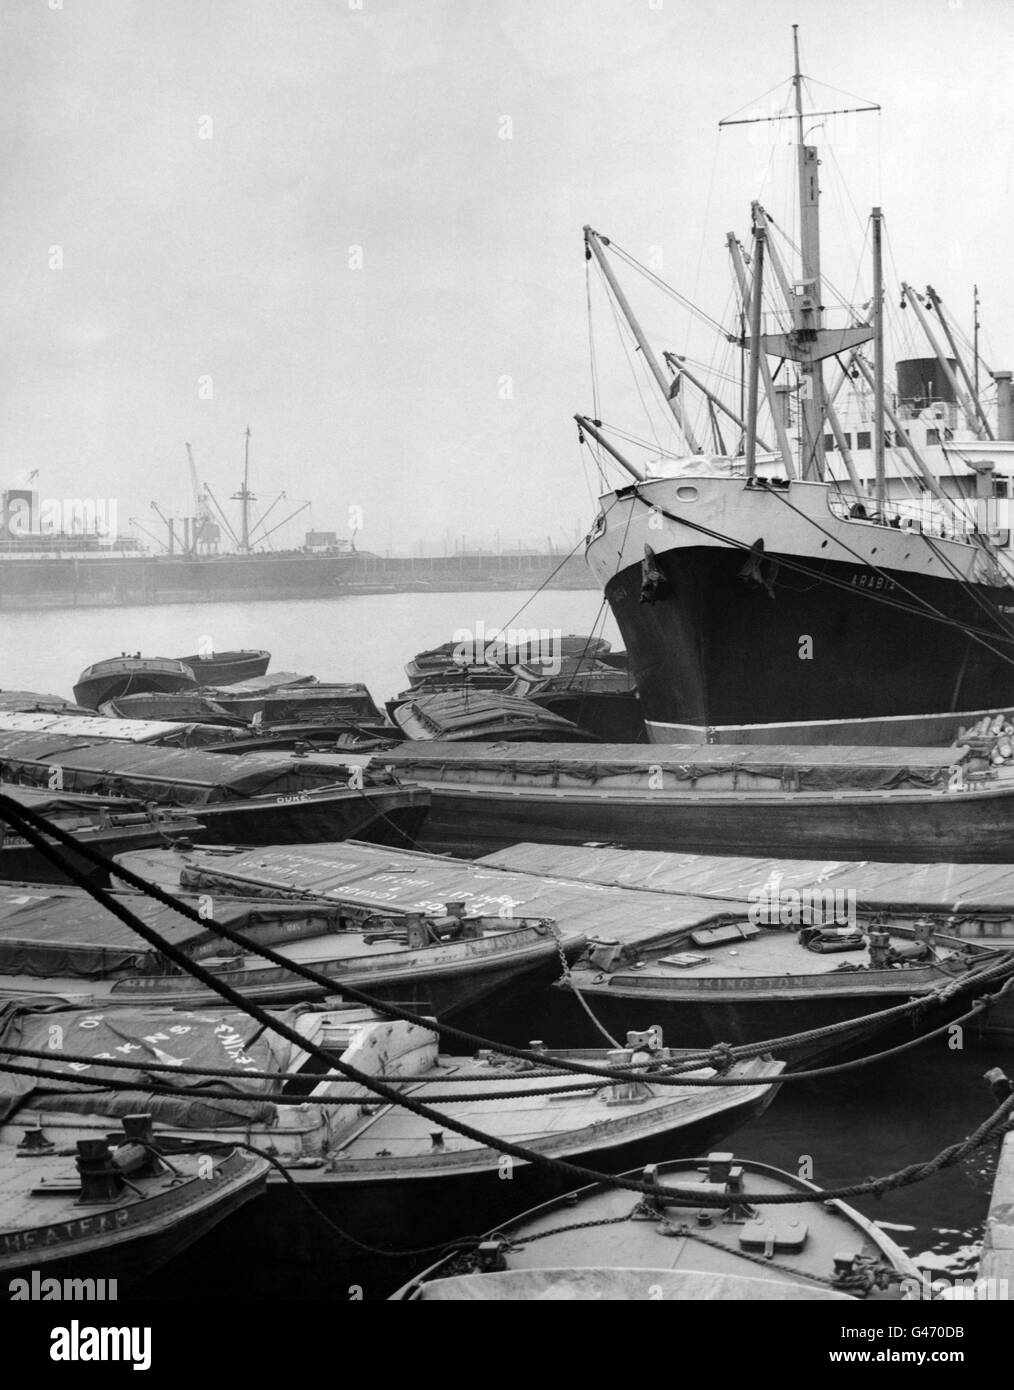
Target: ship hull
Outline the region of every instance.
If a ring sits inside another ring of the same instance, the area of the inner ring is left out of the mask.
[[[884,1013],[917,997],[917,986],[900,971],[897,989],[859,985],[854,989],[817,988],[811,980],[758,982],[755,989],[711,988],[723,982],[712,979],[701,980],[699,989],[652,989],[645,985],[590,984],[579,972],[574,981],[598,1021],[607,1029],[657,1026],[681,1048],[706,1051],[720,1041],[738,1048],[777,1039],[799,1037],[797,1043],[773,1045],[771,1052],[786,1063],[789,1071],[821,1067],[904,1043],[968,1012],[968,990],[958,986],[956,994],[943,1003],[928,999],[924,1013],[884,1019]],[[946,978],[941,971],[936,982],[940,986]]]
[[[9,558],[0,553],[0,612],[38,609],[312,599],[336,599],[381,592],[528,590],[543,586],[555,589],[592,589],[594,585],[579,555],[562,561],[555,555],[471,555],[444,557],[373,557],[365,555],[264,554],[196,559],[160,556]]]
[[[192,670],[199,686],[220,686],[238,683],[265,675],[270,663],[270,652],[263,650],[242,650],[204,656],[200,654],[178,658]]]
[[[83,672],[74,688],[74,697],[77,704],[96,711],[102,703],[135,693],[156,693],[171,694],[194,689],[197,684],[192,670],[179,660],[134,658],[120,657],[97,663]]]
[[[266,796],[228,804],[214,804],[198,807],[196,813],[202,825],[200,840],[210,844],[299,844],[355,838],[404,848],[414,846],[428,812],[430,800],[428,793],[421,789],[379,787],[363,792],[352,790],[274,798]]]
[[[47,1212],[32,1213],[33,1226],[25,1229],[9,1228],[0,1233],[0,1276],[13,1291],[13,1280],[24,1279],[31,1288],[34,1280],[110,1280],[122,1288],[131,1287],[197,1243],[234,1212],[265,1191],[267,1165],[250,1154],[236,1150],[213,1163],[205,1174],[182,1174],[174,1186],[148,1194],[141,1190],[141,1199],[129,1205],[120,1200],[86,1207],[65,1220],[53,1218],[46,1222]],[[39,1176],[55,1184],[56,1174],[46,1171]],[[67,1160],[58,1176],[65,1179]],[[14,1157],[10,1163],[25,1162]],[[42,1160],[47,1170],[51,1161]]]
[[[333,978],[333,993],[340,995],[343,982],[363,991],[379,1003],[442,1019],[451,1019],[523,979],[532,987],[549,985],[559,970],[559,960],[554,944],[538,942],[509,951],[467,955],[428,963],[422,951],[409,963],[395,964],[386,969],[354,970],[341,960],[309,963],[313,968]],[[115,983],[109,997],[116,1003],[141,1003],[186,1008],[212,1008],[220,1006],[222,996],[185,976],[132,976]],[[326,987],[309,982],[280,967],[245,972],[239,980],[223,974],[224,981],[240,991],[249,1002],[278,1007],[329,997]]]
[[[303,1298],[324,1287],[347,1290],[351,1284],[366,1299],[384,1298],[419,1268],[420,1255],[398,1259],[396,1253],[437,1246],[517,1216],[520,1211],[572,1189],[575,1181],[569,1174],[530,1164],[514,1164],[508,1170],[494,1153],[487,1161],[441,1172],[386,1171],[372,1177],[367,1168],[347,1173],[293,1168],[290,1182],[272,1182],[244,1219],[230,1222],[202,1245],[201,1277],[212,1291],[238,1264],[252,1271],[271,1270],[262,1290],[254,1288],[250,1296]],[[629,1120],[630,1136],[620,1142],[612,1135],[552,1144],[552,1156],[612,1173],[662,1160],[674,1152],[708,1152],[736,1129],[763,1112],[774,1096],[775,1086],[737,1088],[736,1102],[726,1093],[709,1109],[657,1133],[646,1120],[641,1131]],[[306,1197],[342,1230],[338,1236],[307,1204]],[[158,1297],[173,1297],[166,1279],[150,1286]]]
[[[427,779],[421,770],[413,775],[433,792],[432,807],[419,842],[432,852],[470,857],[494,852],[524,841],[555,844],[614,843],[633,849],[782,858],[833,858],[892,862],[1009,863],[1014,855],[1014,790],[996,787],[950,794],[942,790],[841,791],[827,794],[741,792],[664,794],[659,792],[565,791],[528,786],[458,785]]]
[[[587,552],[627,646],[650,738],[657,742],[712,741],[892,743],[946,741],[976,713],[1014,703],[1014,593],[989,566],[981,546],[836,516],[827,504],[830,489],[821,484],[793,484],[786,490],[746,489],[742,479],[695,479],[691,485],[665,480],[625,491]],[[645,546],[654,576],[645,587]],[[681,503],[678,492],[697,492],[694,504]]]

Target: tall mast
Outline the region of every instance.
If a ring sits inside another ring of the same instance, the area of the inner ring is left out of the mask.
[[[792,119],[796,122],[800,220],[801,278],[792,289],[792,327],[788,333],[763,334],[766,353],[798,362],[800,375],[800,474],[804,479],[823,479],[825,472],[823,423],[825,414],[822,362],[826,358],[852,349],[873,336],[873,329],[862,325],[832,330],[823,328],[822,293],[820,263],[818,157],[817,147],[804,145],[804,116],[832,114],[828,112],[804,113],[797,24],[793,26],[795,113],[791,116],[728,118],[720,122],[720,127],[751,123],[758,119],[767,120]],[[880,110],[876,104],[847,109],[861,111]]]
[[[801,73],[799,59],[798,26],[793,24],[794,74],[797,138],[797,160],[799,188],[800,241],[802,274],[798,304],[797,329],[801,343],[815,338],[822,326],[819,217],[818,151],[816,147],[804,145]],[[804,478],[822,479],[825,474],[823,431],[824,404],[821,359],[807,355],[800,359],[801,387],[801,473]]]
[[[239,551],[247,555],[250,551],[249,503],[256,500],[256,496],[249,490],[249,447],[251,432],[248,425],[245,435],[244,473],[242,488],[237,494],[233,494],[232,500],[238,500],[241,504],[241,527],[239,541]]]
[[[613,294],[632,331],[644,358],[656,381],[685,439],[691,454],[701,453],[691,428],[674,394],[674,383],[667,378],[636,318],[631,307],[608,262],[603,247],[609,244],[608,239],[602,237],[589,226],[584,227],[586,246],[598,262]]]
[[[874,278],[873,299],[874,351],[874,408],[873,431],[875,474],[875,494],[877,509],[883,510],[886,498],[884,402],[884,375],[883,288],[882,255],[882,212],[880,206],[872,209],[873,237],[873,274]]]
[[[748,397],[746,421],[747,426],[746,445],[746,476],[753,479],[756,469],[757,418],[760,365],[763,349],[760,331],[765,238],[766,234],[763,223],[755,218],[754,231],[754,271],[750,305],[750,364]]]
[[[856,472],[850,448],[834,406],[835,391],[830,397],[825,391],[824,408],[825,414],[842,456],[851,483],[857,494],[865,491]],[[791,314],[794,310],[794,296],[793,291],[772,238],[768,235],[766,239],[766,253],[773,269],[787,307]],[[756,201],[753,205],[753,216],[769,232],[769,220],[765,211]]]
[[[771,370],[765,353],[761,353],[759,364],[761,376],[764,382],[766,396],[787,477],[796,478],[792,454],[785,424],[778,407]],[[726,239],[730,257],[739,287],[742,307],[740,321],[745,321],[747,314],[752,314],[752,294],[739,244],[734,234],[729,232]],[[749,411],[744,403],[744,417],[749,428]],[[745,374],[742,387],[745,391]],[[756,432],[756,421],[753,426]]]
[[[980,327],[979,312],[980,303],[978,288],[975,284],[973,290],[973,381],[974,397],[977,409],[980,408],[979,373],[979,331]]]

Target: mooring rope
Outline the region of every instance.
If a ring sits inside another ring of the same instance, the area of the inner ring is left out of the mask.
[[[16,803],[0,793],[0,817],[10,820],[38,848],[42,854],[94,897],[106,905],[129,926],[136,920],[131,912],[98,888],[34,831],[28,819],[38,820],[57,838],[149,896],[236,945],[333,993],[340,993],[391,1018],[423,1026],[439,1035],[522,1061],[539,1062],[538,1053],[487,1039],[376,999],[346,981],[329,977],[264,945],[253,945],[239,932],[201,916],[195,909],[86,845],[78,845],[73,836],[31,811],[26,817]],[[863,1022],[878,1022],[927,1008],[961,989],[983,986],[994,978],[1014,971],[1014,959],[1002,959],[957,981],[952,981],[920,999],[864,1015]],[[730,1049],[722,1043],[718,1055],[751,1056],[797,1041],[815,1041],[853,1026],[855,1021],[845,1021],[784,1038]],[[626,1072],[557,1057],[555,1064],[564,1071],[613,1079],[641,1080],[636,1072]],[[688,1069],[696,1062],[714,1065],[715,1049],[682,1060]],[[139,934],[160,950],[163,937],[147,925]],[[202,978],[189,965],[190,957],[181,955],[183,972]],[[729,1079],[716,1078],[695,1084],[728,1084]],[[676,1079],[669,1083],[659,1077],[661,1084],[682,1084]]]
[[[107,891],[91,883],[83,883],[90,895],[173,963],[234,1006],[334,1071],[393,1104],[398,1104],[427,1121],[522,1162],[536,1164],[566,1176],[594,1183],[602,1182],[670,1203],[701,1203],[701,1193],[670,1188],[662,1192],[653,1184],[620,1175],[607,1174],[574,1162],[549,1157],[526,1147],[489,1134],[397,1091],[386,1082],[334,1057],[225,983],[147,925]],[[1014,1095],[1008,1097],[972,1136],[938,1155],[927,1164],[913,1165],[882,1178],[816,1193],[806,1200],[820,1201],[874,1194],[910,1184],[956,1162],[993,1136],[1006,1122],[1014,1107]],[[20,833],[51,862],[59,862],[59,855],[11,799],[0,794],[0,814],[21,829]],[[754,1205],[780,1205],[801,1200],[797,1193],[759,1194],[745,1193],[708,1195],[707,1204],[722,1207],[747,1203]],[[64,867],[68,875],[82,880],[85,876],[70,863]]]
[[[595,1081],[515,1092],[495,1092],[494,1098],[503,1099],[535,1094],[551,1094],[600,1089],[610,1081],[679,1087],[741,1087],[821,1080],[867,1067],[917,1048],[989,1010],[1014,984],[1010,979],[997,993],[975,1001],[967,1012],[931,1031],[879,1052],[825,1067],[770,1077],[733,1077],[720,1073],[703,1079],[687,1073],[690,1066],[694,1072],[720,1063],[676,1063],[661,1072],[654,1060],[642,1069],[603,1067],[594,1071]],[[194,1076],[205,1079],[236,1079],[238,1075],[248,1079],[282,1082],[317,1080],[322,1083],[328,1078],[305,1072],[266,1072],[247,1070],[201,1068],[143,1060],[97,1058],[92,1054],[74,1054],[59,1050],[59,1057],[66,1063],[82,1063],[97,1067]],[[31,1049],[7,1044],[0,1051],[0,1070],[49,1079],[68,1080],[66,1072],[37,1068],[20,1068],[3,1060],[11,1056],[50,1061],[54,1056],[54,1049]],[[301,1104],[311,1100],[308,1096],[245,1096],[240,1092],[215,1092],[185,1088],[170,1088],[150,1093],[195,1098],[260,1101],[267,1100],[283,1104]],[[422,1076],[384,1077],[391,1085],[474,1084],[476,1077],[432,1077]],[[490,1098],[489,1091],[427,1097],[431,1101],[479,1101]],[[568,1060],[555,1057],[545,1071],[536,1062],[538,1079],[563,1077],[569,1073],[559,1065]],[[516,1081],[522,1073],[517,1071],[483,1076],[483,1082]],[[115,1089],[138,1090],[138,1085],[115,1083],[113,1078],[88,1078]],[[355,1098],[319,1098],[323,1104],[355,1103]],[[422,1019],[420,1025],[429,1029],[432,1020]],[[533,1063],[540,1054],[530,1053]]]

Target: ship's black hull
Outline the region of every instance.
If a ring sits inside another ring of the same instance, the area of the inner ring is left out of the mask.
[[[638,698],[635,691],[602,693],[577,689],[549,694],[537,694],[529,697],[533,702],[571,722],[603,742],[630,743],[644,742],[646,737]]]
[[[743,576],[748,556],[740,549],[705,546],[675,548],[656,554],[655,562],[663,577],[652,602],[643,602],[641,565],[628,566],[607,583],[606,595],[627,647],[646,722],[656,741],[688,729],[720,731],[755,726],[905,718],[1011,706],[1014,701],[1014,640],[1004,634],[1014,626],[1004,609],[1014,606],[1010,589],[909,573],[874,570],[862,564],[768,554],[760,567],[763,583]],[[885,741],[901,741],[897,727]]]

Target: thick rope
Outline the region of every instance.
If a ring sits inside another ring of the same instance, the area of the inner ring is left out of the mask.
[[[523,1061],[540,1061],[537,1053],[483,1038],[373,998],[345,981],[336,980],[261,945],[253,945],[243,935],[219,923],[211,923],[190,906],[83,844],[56,825],[49,826],[44,818],[31,811],[30,818],[40,820],[51,834],[156,900],[233,943],[333,993],[340,993],[389,1017],[419,1025],[448,1038]],[[93,896],[104,895],[99,900],[129,926],[138,921],[129,910],[90,883],[86,876],[68,863],[34,831],[16,803],[0,793],[0,818],[8,819],[47,858]],[[756,1055],[784,1043],[817,1040],[854,1026],[854,1021],[846,1021],[770,1042],[764,1042],[730,1050],[736,1056]],[[879,1021],[929,1007],[935,997],[942,999],[955,990],[955,982],[950,982],[938,991],[915,1001],[863,1016],[863,1022]],[[622,1072],[558,1057],[555,1064],[565,1071],[611,1079],[641,1080],[637,1072]],[[959,981],[963,990],[984,984],[997,975],[1014,971],[1014,961],[1003,960]],[[133,928],[160,951],[163,939],[155,930],[139,923]],[[713,1064],[713,1052],[703,1052],[684,1060],[688,1068],[699,1059],[703,1065]],[[201,978],[191,966],[190,957],[179,955],[184,972]],[[728,1084],[728,1079],[716,1078],[695,1084]],[[249,1013],[246,1003],[237,1006]],[[221,995],[222,990],[216,985],[211,987]]]
[[[198,1101],[219,1100],[254,1106],[266,1103],[297,1106],[314,1105],[334,1106],[372,1104],[360,1094],[319,1096],[303,1095],[246,1094],[242,1092],[165,1086],[140,1082],[128,1082],[100,1076],[76,1079],[63,1072],[48,1068],[31,1068],[0,1061],[0,1072],[73,1083],[75,1089],[67,1094],[102,1094],[108,1090]],[[543,1095],[570,1094],[581,1091],[594,1092],[605,1089],[608,1084],[591,1082],[505,1091],[426,1095],[427,1103],[464,1103],[511,1099],[536,1098]],[[420,1087],[440,1083],[422,1076],[411,1078],[383,1078],[392,1082]],[[777,1084],[778,1078],[761,1075],[744,1083],[758,1088]],[[91,1065],[100,1067],[116,1065],[138,1069],[138,1063],[116,1063],[104,1058],[98,1063],[91,1057]],[[319,1084],[326,1083],[330,1078],[312,1074],[295,1074],[304,1082],[312,1080]],[[185,1071],[192,1075],[204,1075],[197,1068],[152,1067],[151,1070]],[[41,1055],[11,1048],[5,1055]],[[236,1073],[219,1071],[206,1073],[218,1077],[236,1077]],[[269,1074],[243,1071],[242,1076],[252,1079]],[[30,1095],[25,1108],[32,1109]]]
[[[480,1146],[520,1157],[525,1161],[567,1174],[575,1173],[595,1183],[603,1183],[647,1195],[664,1204],[726,1207],[742,1203],[752,1205],[782,1205],[800,1202],[823,1202],[831,1200],[846,1200],[868,1195],[881,1196],[886,1192],[915,1184],[958,1163],[1007,1129],[1014,1109],[1013,1093],[970,1136],[946,1148],[929,1160],[909,1165],[886,1175],[839,1187],[780,1194],[716,1194],[649,1184],[619,1175],[599,1172],[564,1160],[550,1158],[534,1150],[526,1150],[492,1136],[479,1136]],[[448,1129],[464,1132],[470,1139],[474,1132],[448,1117],[436,1113],[423,1115],[427,1120],[436,1119]],[[146,1093],[179,1096],[179,1092],[165,1088],[147,1087]],[[401,1096],[395,1102],[418,1112],[427,1108],[412,1104],[408,1097]],[[137,1087],[122,1083],[109,1083],[105,1089],[137,1091]],[[207,1092],[185,1093],[188,1099],[208,1098]],[[374,1078],[370,1090],[380,1090]],[[234,1101],[238,1098],[230,1092],[225,1098]],[[349,1104],[347,1099],[335,1103]]]
[[[680,1064],[663,1072],[650,1064],[642,1070],[601,1068],[594,1073],[601,1081],[538,1089],[537,1095],[601,1089],[605,1083],[620,1081],[651,1085],[696,1087],[751,1086],[765,1083],[766,1078],[715,1075],[706,1079],[687,1074],[690,1064]],[[794,1072],[771,1079],[774,1084],[819,1080],[860,1069],[922,1046],[992,1008],[1000,997],[1014,986],[1010,979],[998,993],[976,1001],[965,1014],[882,1052],[817,1069]],[[161,1072],[205,1078],[236,1079],[236,1070],[198,1068],[179,1065],[95,1057],[87,1054],[71,1054],[60,1051],[59,1056],[66,1062],[79,1062],[98,1067]],[[13,1056],[51,1060],[54,1051],[7,1046],[0,1053],[0,1070],[53,1079],[67,1079],[66,1072],[15,1067],[2,1059]],[[178,1088],[154,1093],[205,1098],[271,1100],[280,1103],[303,1104],[309,1097],[264,1096],[247,1098],[240,1093]],[[247,1079],[281,1082],[306,1081],[316,1074],[301,1072],[265,1072],[244,1070],[241,1075]],[[385,1077],[391,1085],[428,1084],[425,1077]],[[485,1091],[472,1094],[453,1093],[439,1100],[482,1100],[490,1095]],[[519,1072],[492,1074],[482,1079],[488,1082],[517,1081]],[[476,1078],[452,1076],[432,1079],[441,1084],[472,1084]],[[566,1076],[569,1072],[554,1066],[537,1072],[538,1079]],[[137,1085],[117,1085],[112,1078],[102,1078],[102,1085],[136,1091]],[[536,1094],[530,1090],[516,1093],[495,1092],[497,1098]],[[724,1060],[716,1057],[711,1064],[692,1063],[693,1071],[702,1070],[702,1065],[721,1066]],[[322,1097],[325,1103],[349,1103],[346,1099],[332,1102]]]
[[[297,961],[288,959],[264,945],[250,943],[241,933],[202,917],[194,908],[87,845],[80,844],[58,825],[50,825],[34,811],[29,814],[58,839],[141,892],[244,949],[334,993],[338,992],[391,1018],[423,1025],[438,1035],[523,1061],[539,1060],[531,1051],[496,1042],[372,998],[347,982],[339,982]],[[732,1056],[750,1056],[777,1046],[824,1038],[854,1026],[854,1021],[847,1020],[795,1035],[731,1049]],[[882,1021],[927,1007],[936,999],[936,993],[862,1016],[864,1022]],[[986,982],[1014,968],[1014,960],[1004,953],[1005,958],[956,982],[962,986]],[[557,1065],[570,1072],[611,1077],[618,1073],[575,1061],[557,1059]],[[91,891],[89,881],[51,852],[44,854],[87,891]],[[6,807],[8,799],[0,794],[0,817],[22,821],[27,819],[13,802],[13,817]],[[713,1049],[688,1056],[685,1060],[687,1067],[698,1061],[707,1065],[713,1060]],[[940,986],[939,997],[944,999],[954,982]]]
[[[329,1055],[295,1030],[234,990],[149,927],[105,890],[89,884],[89,894],[177,965],[237,1008],[345,1078],[433,1123],[513,1158],[593,1183],[603,1182],[671,1203],[701,1203],[701,1193],[669,1188],[662,1193],[652,1184],[618,1175],[610,1175],[569,1161],[550,1158],[526,1147],[492,1136],[396,1091],[385,1082]],[[839,1189],[824,1190],[808,1199],[822,1201],[882,1192],[913,1183],[958,1161],[993,1136],[1006,1122],[1014,1107],[1014,1094],[1008,1098],[970,1138],[948,1148],[927,1164],[913,1165],[885,1177]],[[59,856],[40,833],[21,816],[11,799],[0,795],[0,813],[23,826],[20,833],[49,860],[59,862]],[[779,1205],[800,1200],[796,1193],[766,1194],[739,1193],[710,1195],[706,1204],[724,1207],[744,1202],[754,1205]]]
[[[563,1160],[549,1158],[533,1150],[486,1133],[399,1092],[388,1084],[328,1054],[288,1025],[242,995],[163,938],[105,890],[88,884],[88,893],[171,961],[235,1007],[328,1067],[392,1104],[400,1105],[433,1124],[459,1134],[482,1147],[488,1147],[526,1163],[540,1164],[568,1176],[594,1182],[607,1179],[632,1190],[650,1194],[649,1184],[626,1178],[610,1178],[608,1174]],[[40,833],[14,810],[15,803],[0,795],[0,812],[16,825],[21,823],[20,833],[52,862],[60,857]],[[67,871],[83,877],[72,865],[66,865]]]

